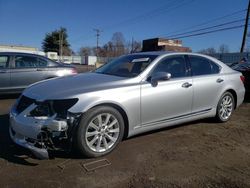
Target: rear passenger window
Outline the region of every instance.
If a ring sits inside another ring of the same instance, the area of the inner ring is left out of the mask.
[[[216,74],[220,72],[220,67],[216,64],[210,61],[211,64],[212,74]]]
[[[202,57],[194,56],[190,56],[190,61],[192,69],[193,76],[203,75],[214,74],[219,73],[220,69],[220,67],[219,66],[208,59]]]
[[[38,58],[38,62],[36,66],[39,67],[46,67],[48,63],[47,61],[41,58]]]
[[[0,69],[5,68],[9,67],[8,66],[8,56],[0,56]]]

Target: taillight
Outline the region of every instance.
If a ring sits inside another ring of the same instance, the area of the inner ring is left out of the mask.
[[[77,74],[78,73],[76,69],[74,67],[71,71],[72,74]]]
[[[240,77],[240,78],[243,83],[245,82],[245,78],[242,74]]]

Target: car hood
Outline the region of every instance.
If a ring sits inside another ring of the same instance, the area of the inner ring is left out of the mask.
[[[51,99],[59,99],[66,98],[79,95],[79,94],[96,91],[113,88],[120,87],[128,85],[135,84],[135,79],[128,78],[109,75],[94,73],[84,73],[71,76],[57,78],[39,82],[31,86],[24,90],[23,95],[41,101]]]

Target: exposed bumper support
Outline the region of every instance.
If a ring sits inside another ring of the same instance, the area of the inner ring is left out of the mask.
[[[24,136],[21,135],[17,133],[14,133],[14,129],[13,131],[11,127],[9,129],[10,136],[11,138],[16,144],[28,149],[38,158],[41,159],[49,159],[49,157],[47,149],[43,148],[39,148],[34,146],[35,145],[31,143],[26,141]]]

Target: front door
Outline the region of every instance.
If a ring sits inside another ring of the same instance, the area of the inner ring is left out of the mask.
[[[159,81],[157,86],[153,86],[150,81],[146,81],[142,83],[141,88],[141,116],[142,126],[146,126],[151,124],[155,124],[173,120],[173,119],[183,117],[191,113],[192,107],[192,100],[193,94],[192,79],[188,70],[186,62],[184,56],[178,55],[178,56],[174,55],[166,58],[162,60],[156,65],[150,76],[157,72],[166,72],[171,73],[171,79],[164,81]]]

